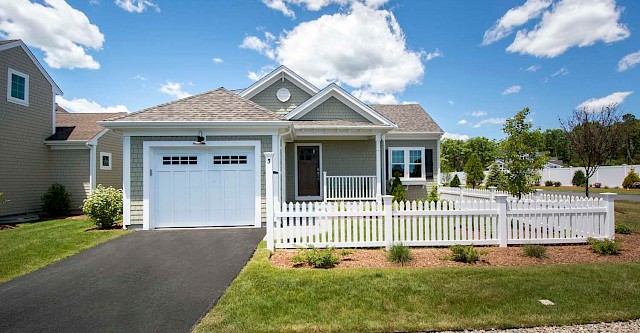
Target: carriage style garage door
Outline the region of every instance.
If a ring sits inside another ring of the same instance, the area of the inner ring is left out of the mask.
[[[177,227],[236,226],[254,225],[256,184],[254,157],[254,147],[204,148],[154,148],[152,178],[152,228]]]

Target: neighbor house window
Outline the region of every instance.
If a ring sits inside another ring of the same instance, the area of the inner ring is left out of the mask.
[[[28,106],[29,100],[29,77],[28,75],[15,70],[9,68],[8,71],[7,94],[7,100],[10,102],[16,103],[21,105]]]
[[[103,170],[111,170],[112,166],[112,154],[110,153],[101,152],[100,155],[100,169]]]
[[[389,179],[399,174],[401,179],[425,179],[424,172],[424,148],[389,148],[390,159],[389,174]]]

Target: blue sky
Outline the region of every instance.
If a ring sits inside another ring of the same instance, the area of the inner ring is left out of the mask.
[[[501,122],[526,106],[531,107],[533,124],[544,129],[558,127],[558,117],[564,118],[579,105],[594,108],[617,101],[622,112],[640,115],[640,2],[635,0],[478,0],[474,1],[294,0],[186,1],[148,0],[99,0],[63,1],[0,0],[0,32],[4,38],[21,38],[27,43],[65,93],[59,103],[72,111],[90,111],[137,110],[222,86],[231,89],[247,87],[261,74],[283,63],[320,86],[335,80],[366,102],[419,102],[449,135],[502,137]]]

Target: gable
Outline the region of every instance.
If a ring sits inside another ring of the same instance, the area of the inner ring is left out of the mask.
[[[278,114],[282,115],[286,114],[310,98],[312,98],[310,94],[303,90],[286,78],[284,78],[276,81],[254,96],[250,98],[250,100],[263,107]],[[277,98],[276,93],[280,88],[285,88],[290,92],[291,96],[286,102],[282,102]]]
[[[370,121],[336,98],[332,96],[299,118],[299,120],[344,120],[349,121],[371,123]]]
[[[1,58],[7,57],[10,59],[17,57],[8,53],[14,52],[14,55],[16,52],[21,53],[17,50],[22,49],[24,56],[30,60],[33,65],[48,82],[51,86],[52,92],[58,95],[62,95],[62,91],[38,61],[33,54],[25,44],[20,40],[16,40],[12,41],[6,41],[0,45]],[[22,54],[20,54],[20,58],[16,59],[24,59]]]

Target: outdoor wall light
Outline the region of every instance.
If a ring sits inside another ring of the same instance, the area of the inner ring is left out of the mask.
[[[192,144],[196,145],[202,145],[206,144],[205,139],[201,130],[198,132],[197,141]]]

